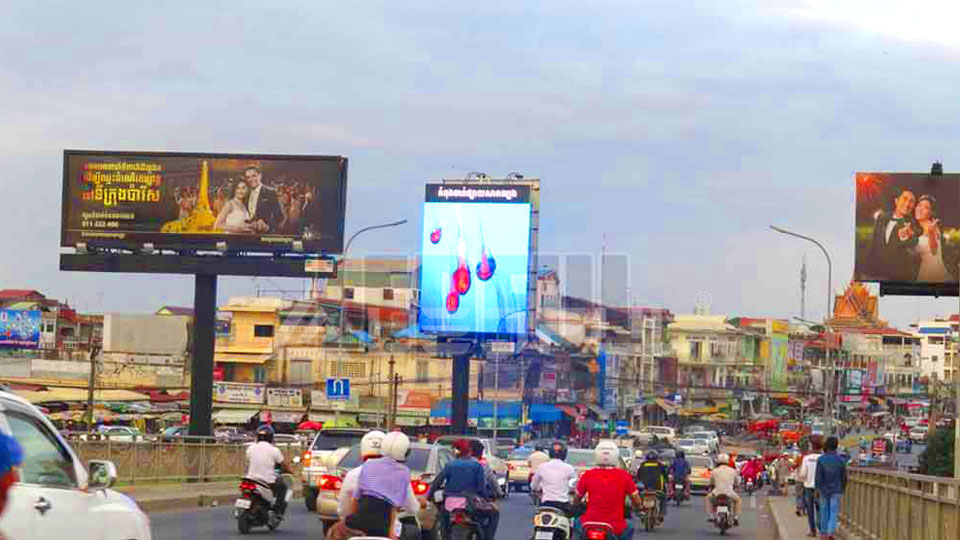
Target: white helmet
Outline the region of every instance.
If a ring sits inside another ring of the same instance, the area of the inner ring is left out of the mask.
[[[384,432],[377,430],[373,430],[364,435],[361,441],[361,458],[380,457],[382,454],[382,444],[385,436]]]
[[[410,439],[403,433],[396,430],[385,435],[382,442],[382,454],[399,462],[405,462],[410,452]]]
[[[718,465],[729,465],[730,459],[728,454],[724,453],[718,455]]]
[[[595,453],[597,465],[601,467],[614,467],[618,465],[619,451],[618,445],[611,441],[601,441],[596,447],[594,451]]]

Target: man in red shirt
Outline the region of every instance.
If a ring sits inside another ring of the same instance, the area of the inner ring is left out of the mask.
[[[587,498],[586,512],[579,518],[579,523],[598,522],[609,524],[620,540],[630,540],[633,535],[633,526],[624,518],[624,499],[629,496],[634,508],[638,511],[643,505],[632,476],[625,470],[618,467],[619,450],[615,443],[609,441],[599,442],[595,450],[596,458],[596,467],[585,472],[580,478],[577,485],[577,500]]]

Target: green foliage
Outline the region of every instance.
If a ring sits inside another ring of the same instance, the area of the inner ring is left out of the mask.
[[[920,473],[933,476],[953,477],[954,451],[954,431],[950,429],[937,429],[928,435],[926,449],[919,457]]]

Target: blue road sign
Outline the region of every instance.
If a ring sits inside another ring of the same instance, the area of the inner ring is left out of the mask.
[[[347,378],[328,378],[326,381],[326,392],[328,400],[350,400],[350,380]]]
[[[629,422],[620,420],[616,422],[616,432],[618,436],[624,436],[628,433]]]

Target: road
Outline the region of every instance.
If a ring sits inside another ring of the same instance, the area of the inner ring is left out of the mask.
[[[193,510],[188,512],[151,514],[151,527],[154,540],[216,539],[221,540],[241,538],[232,515],[232,508],[222,507],[214,509]],[[718,538],[720,534],[705,521],[703,496],[695,496],[681,507],[670,506],[665,524],[653,533],[653,537],[662,538],[687,539]],[[530,540],[533,509],[530,499],[525,493],[513,493],[501,505],[501,518],[496,540]],[[729,537],[762,540],[775,540],[776,528],[767,508],[765,495],[744,498],[741,526],[728,532]],[[271,533],[265,528],[254,530],[250,537],[275,537],[279,539],[296,539],[307,538],[314,540],[322,538],[321,527],[315,515],[307,513],[302,504],[292,503],[290,507],[291,512],[276,532]],[[638,540],[648,533],[638,532],[634,535]]]

